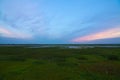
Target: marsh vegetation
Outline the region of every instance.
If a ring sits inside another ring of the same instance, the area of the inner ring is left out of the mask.
[[[4,46],[0,47],[0,80],[119,80],[120,78],[120,48],[115,47],[111,48],[104,48],[100,47],[90,48],[79,49],[65,48],[54,47],[36,48],[28,48],[21,46],[11,46],[13,47],[7,46]]]

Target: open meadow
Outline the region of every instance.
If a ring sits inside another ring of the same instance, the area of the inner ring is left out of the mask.
[[[63,48],[55,47],[35,48],[29,48],[21,46],[11,46],[13,47],[7,46],[1,46],[0,49],[0,80],[120,80],[120,48],[115,47],[115,48],[108,47],[104,48],[100,47],[88,48],[77,49],[73,48]]]

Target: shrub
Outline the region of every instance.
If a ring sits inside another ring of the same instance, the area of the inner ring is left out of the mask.
[[[109,60],[119,60],[119,56],[115,55],[108,55],[107,58]]]

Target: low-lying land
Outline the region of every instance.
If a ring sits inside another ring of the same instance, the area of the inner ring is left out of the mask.
[[[50,47],[44,48],[26,48],[22,46],[18,47],[20,46],[13,47],[15,46],[10,47],[6,46],[1,46],[0,49],[0,80],[120,80],[120,48],[115,47],[111,48],[104,48],[100,47],[92,48],[74,49],[70,48],[62,48],[54,47],[48,48]]]

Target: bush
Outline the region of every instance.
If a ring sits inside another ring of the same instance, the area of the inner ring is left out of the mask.
[[[115,55],[108,55],[107,58],[109,60],[119,60],[119,56]]]

